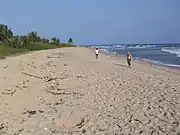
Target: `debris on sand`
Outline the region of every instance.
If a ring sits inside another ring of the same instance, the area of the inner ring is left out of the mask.
[[[127,135],[146,135],[174,135],[180,135],[178,128],[180,125],[180,90],[180,74],[172,69],[166,71],[141,63],[134,61],[134,67],[130,70],[113,64],[117,59],[112,57],[109,60],[103,53],[100,62],[95,62],[91,52],[83,48],[73,48],[41,51],[27,55],[11,58],[1,61],[2,67],[0,79],[1,83],[0,92],[0,135],[27,135],[31,134],[40,135],[57,135],[61,134],[66,135]],[[124,59],[123,60],[119,59],[117,60],[123,63]],[[7,64],[9,68],[3,68]],[[27,60],[29,64],[23,62]]]
[[[44,77],[44,78],[46,82],[55,81],[59,78],[55,77],[54,78],[52,77],[46,76],[48,77]]]
[[[6,57],[4,56],[0,56],[0,60],[6,59]]]
[[[46,88],[46,92],[50,93],[54,95],[78,95],[82,96],[85,95],[77,92],[72,91],[74,92],[68,92],[64,90],[66,89],[62,88],[57,88],[57,86],[47,86]]]
[[[2,91],[1,93],[5,95],[8,95],[13,96],[16,92],[17,90],[12,88],[10,89],[4,89],[3,93]]]
[[[27,73],[23,72],[21,72],[22,74],[32,77],[40,79],[43,79],[43,77],[41,77]]]
[[[55,119],[55,123],[58,127],[63,128],[68,128],[66,129],[71,128],[82,128],[84,125],[85,119],[77,115],[70,114],[72,115],[63,116],[56,120]]]
[[[8,128],[7,124],[3,123],[1,123],[0,126],[0,135],[5,134],[6,134],[6,133],[8,129]]]
[[[22,113],[24,114],[28,114],[29,116],[34,115],[36,114],[36,110],[26,110],[26,111]]]
[[[47,54],[47,58],[64,58],[64,53],[59,53],[53,52],[48,55]]]

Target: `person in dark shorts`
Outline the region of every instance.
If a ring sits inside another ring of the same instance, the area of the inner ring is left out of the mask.
[[[95,50],[96,59],[98,59],[99,51],[97,47]]]
[[[132,56],[130,52],[128,52],[127,55],[127,62],[129,67],[131,67],[131,62]]]

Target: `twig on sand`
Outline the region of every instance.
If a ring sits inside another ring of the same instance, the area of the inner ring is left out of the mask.
[[[52,80],[57,80],[58,78],[57,77],[55,78],[49,77],[51,78],[47,77],[45,78],[47,82],[54,81]]]
[[[41,77],[30,74],[23,72],[21,72],[22,74],[32,77],[40,79],[43,79],[43,77]]]
[[[41,77],[27,73],[23,72],[21,72],[22,74],[32,77],[40,79],[43,79],[47,82],[54,81],[52,80],[57,80],[59,78],[56,77],[54,78],[46,76],[47,77]]]
[[[81,119],[80,123],[76,124],[77,127],[80,128],[84,126],[84,122],[85,122],[84,118],[81,118]]]
[[[16,92],[16,90],[15,90],[11,92],[11,96],[13,96]]]
[[[53,86],[51,86],[48,88],[47,86],[46,91],[46,92],[50,93],[54,95],[78,95],[82,96],[85,95],[80,93],[74,92],[69,92],[63,91],[66,89],[60,89]]]
[[[65,95],[78,95],[83,96],[83,94],[74,92],[70,93],[72,92],[55,92],[48,90],[46,90],[47,92],[52,94],[55,95],[62,95],[60,94]]]

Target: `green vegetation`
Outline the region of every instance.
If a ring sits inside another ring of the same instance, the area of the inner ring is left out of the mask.
[[[52,43],[56,45],[58,45],[60,43],[60,39],[55,37],[52,38]]]
[[[72,38],[69,38],[68,41],[69,44],[73,43],[73,42]]]
[[[31,32],[27,35],[14,35],[14,34],[11,29],[7,25],[1,24],[0,25],[0,57],[11,55],[15,55],[20,54],[31,51],[35,51],[48,49],[52,49],[64,47],[75,47],[75,45],[72,45],[73,41],[72,38],[69,38],[68,43],[61,43],[59,38],[55,37],[54,37],[50,40],[45,38],[41,38],[38,34],[38,33],[33,31]]]

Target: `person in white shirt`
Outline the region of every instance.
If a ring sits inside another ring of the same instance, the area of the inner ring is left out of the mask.
[[[99,51],[97,47],[95,50],[96,59],[98,59]]]

